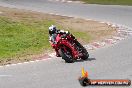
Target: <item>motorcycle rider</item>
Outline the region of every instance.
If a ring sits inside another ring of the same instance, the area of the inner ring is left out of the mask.
[[[57,35],[57,33],[58,29],[57,31],[56,26],[52,25],[49,27],[49,36],[50,34],[49,39],[53,44],[56,44],[56,40],[55,42]]]
[[[58,43],[56,42],[56,38],[58,33],[66,33],[64,34],[70,33],[68,31],[60,30],[55,27],[57,26],[51,25],[49,28],[49,33],[50,37],[49,35],[49,40],[54,44]]]
[[[49,28],[49,41],[53,43],[53,44],[57,44],[56,39],[58,33],[66,33],[64,34],[70,33],[68,31],[60,30],[55,27],[57,26],[51,25]],[[57,50],[55,50],[56,52],[56,56],[59,57],[60,56]]]

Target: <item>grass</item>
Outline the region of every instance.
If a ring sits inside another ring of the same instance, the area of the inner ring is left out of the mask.
[[[41,21],[33,20],[29,22],[28,23],[28,19],[21,21],[15,21],[9,18],[4,17],[0,17],[0,60],[5,60],[9,58],[13,58],[24,57],[30,55],[37,54],[41,54],[41,53],[51,49],[50,45],[48,41],[48,27],[52,24],[57,24],[52,20],[43,20]],[[86,40],[90,37],[89,36],[88,34],[84,32],[72,31],[72,33],[76,35],[77,38],[81,38],[80,37],[84,40]],[[62,26],[58,25],[59,26],[61,27]]]
[[[45,49],[49,49],[50,47],[49,43],[48,42],[48,36],[47,27],[51,24],[55,22],[49,21],[44,21],[36,23],[31,23],[30,25],[26,23],[22,22],[16,22],[6,18],[1,18],[0,16],[0,52],[1,50],[0,54],[0,58],[9,58],[13,57],[11,58],[18,56],[28,55],[30,54],[39,53]]]
[[[70,32],[75,36],[76,36],[77,39],[81,42],[85,43],[89,43],[90,40],[92,40],[92,38],[88,32],[83,31],[79,31],[71,30]]]
[[[100,4],[113,5],[132,5],[132,0],[80,0],[90,4]]]

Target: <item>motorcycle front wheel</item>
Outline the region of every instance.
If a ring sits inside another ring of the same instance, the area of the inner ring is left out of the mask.
[[[63,60],[64,58],[65,62],[69,63],[73,63],[74,62],[71,52],[69,48],[65,46],[64,46],[58,50],[59,53]]]

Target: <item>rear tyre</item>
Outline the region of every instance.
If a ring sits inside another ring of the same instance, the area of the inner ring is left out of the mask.
[[[87,60],[89,58],[89,54],[85,48],[83,47],[82,46],[84,56],[82,58],[83,60]]]
[[[63,49],[59,49],[58,51],[60,55],[62,58],[63,60],[64,58],[65,62],[69,63],[73,63],[74,61],[70,52],[69,53],[68,55],[66,51],[65,53]]]
[[[87,60],[89,56],[88,52],[87,54],[82,57],[83,60]]]
[[[87,60],[89,56],[89,54],[86,49],[86,48],[81,45],[78,41],[76,41],[76,45],[80,48],[82,49],[82,53],[85,55],[80,59]]]

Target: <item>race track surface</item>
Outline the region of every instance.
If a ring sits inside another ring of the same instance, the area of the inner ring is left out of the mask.
[[[45,60],[32,63],[17,65],[5,67],[0,67],[0,88],[81,88],[80,84],[79,84],[77,79],[81,74],[81,68],[83,67],[87,70],[88,70],[90,78],[95,79],[104,79],[102,78],[109,79],[115,79],[117,78],[122,79],[126,78],[132,80],[132,37],[130,37],[126,39],[117,44],[110,47],[102,48],[95,51],[90,51],[90,60],[82,62],[77,62],[70,64],[66,63],[62,60],[59,58],[55,57],[49,60]],[[130,27],[132,27],[132,7],[130,6],[116,6],[108,5],[110,6],[102,5],[91,5],[70,3],[52,2],[45,0],[0,0],[0,6],[2,6],[14,8],[24,9],[42,12],[49,13],[53,13],[62,15],[78,17],[88,19],[92,19],[102,21],[107,21],[112,22]],[[131,85],[130,88],[132,87]]]

